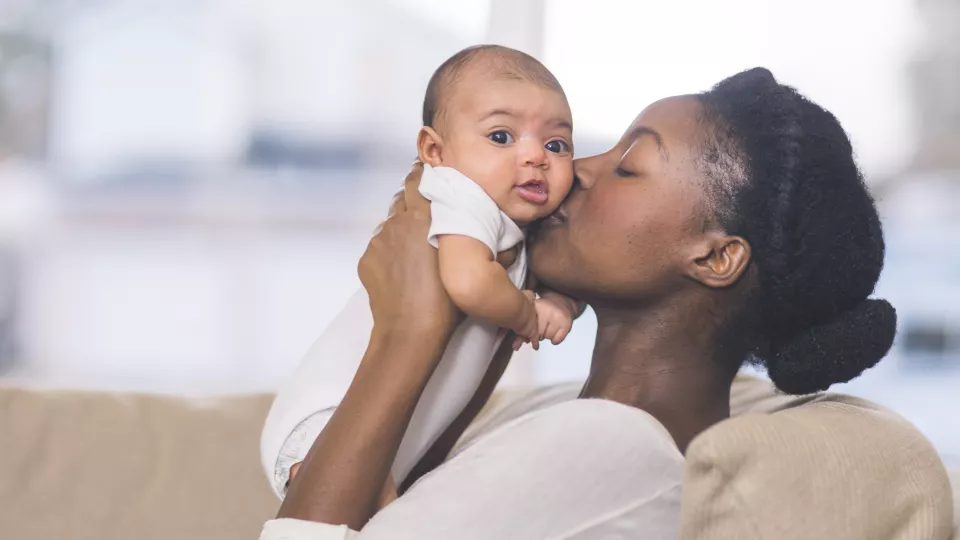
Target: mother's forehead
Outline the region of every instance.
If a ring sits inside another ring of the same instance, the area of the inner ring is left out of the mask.
[[[702,106],[695,96],[686,95],[666,98],[653,103],[647,107],[636,117],[624,136],[633,138],[651,131],[659,135],[659,142],[669,151],[671,144],[687,144],[699,134],[702,128],[699,118]]]

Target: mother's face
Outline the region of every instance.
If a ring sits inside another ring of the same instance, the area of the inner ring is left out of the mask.
[[[554,216],[543,223],[530,247],[531,268],[545,285],[589,302],[643,303],[656,300],[686,285],[689,265],[695,264],[707,226],[703,187],[697,163],[701,127],[699,120],[700,103],[693,97],[674,97],[652,104],[640,114],[616,146],[604,154],[575,161],[576,181],[569,197]]]

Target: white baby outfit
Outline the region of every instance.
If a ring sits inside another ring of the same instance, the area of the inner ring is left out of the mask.
[[[261,438],[261,461],[273,488],[281,497],[285,494],[290,466],[302,460],[344,396],[356,372],[369,341],[373,323],[366,292],[362,288],[350,298],[347,304],[310,349],[292,378],[279,393],[269,413]],[[505,332],[486,321],[468,318],[455,331],[439,364],[422,394],[400,446],[391,471],[398,485],[428,449],[460,413],[476,391]],[[494,255],[520,245],[516,262],[507,269],[508,276],[519,289],[526,279],[527,263],[523,232],[496,204],[479,185],[455,169],[425,165],[418,191],[431,202],[431,224],[427,240],[436,248],[438,236],[452,234],[474,237],[489,247]]]

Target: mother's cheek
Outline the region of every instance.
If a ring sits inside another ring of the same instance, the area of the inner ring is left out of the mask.
[[[530,269],[539,279],[549,281],[553,279],[558,275],[563,273],[563,268],[567,267],[566,260],[567,255],[564,249],[558,247],[559,241],[553,234],[549,237],[543,238],[535,242],[530,246],[529,255],[529,263]]]

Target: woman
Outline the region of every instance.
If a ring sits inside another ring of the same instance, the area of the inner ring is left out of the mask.
[[[579,401],[541,408],[484,434],[376,516],[361,537],[389,538],[478,537],[603,537],[632,529],[651,539],[674,535],[683,452],[696,435],[728,416],[731,383],[745,359],[763,364],[779,390],[796,394],[811,393],[854,378],[883,358],[893,341],[896,311],[884,300],[869,300],[883,265],[884,245],[878,215],[854,160],[850,142],[834,116],[780,83],[765,69],[755,69],[731,77],[704,94],[663,99],[644,110],[618,144],[606,154],[576,161],[577,184],[557,214],[543,223],[530,247],[531,269],[548,287],[588,302],[597,314],[598,332],[590,375],[582,390]],[[423,243],[429,208],[410,190],[361,260],[360,275],[370,297],[376,328],[352,388],[302,464],[278,516],[360,527],[375,513],[392,459],[417,400],[459,317],[437,281],[435,255]]]

